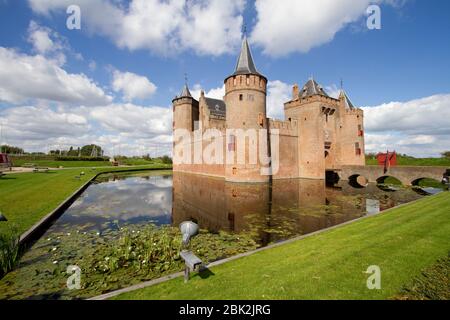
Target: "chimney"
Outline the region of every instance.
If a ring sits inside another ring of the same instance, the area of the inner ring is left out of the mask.
[[[294,84],[292,94],[292,100],[295,100],[299,98],[299,89],[298,84]]]

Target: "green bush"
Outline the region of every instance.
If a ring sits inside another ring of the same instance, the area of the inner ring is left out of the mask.
[[[56,156],[56,161],[109,161],[109,157],[83,157],[67,156],[58,156],[57,158]]]

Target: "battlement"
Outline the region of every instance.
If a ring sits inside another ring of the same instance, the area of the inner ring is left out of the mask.
[[[267,80],[265,77],[257,75],[250,74],[248,75],[235,75],[230,77],[225,80],[225,90],[227,94],[233,91],[240,90],[254,90],[259,91],[266,94],[267,88]]]
[[[298,136],[298,122],[297,120],[285,121],[270,119],[268,119],[269,123],[269,127],[272,131],[274,129],[279,130],[280,134],[280,135],[297,136]]]
[[[176,97],[172,102],[174,106],[186,104],[197,104],[198,106],[198,101],[191,97]]]
[[[294,100],[289,101],[285,103],[285,110],[302,106],[307,104],[319,102],[319,103],[323,103],[330,104],[337,107],[339,102],[339,100],[321,95],[315,95],[310,97],[302,98],[298,98]]]
[[[362,116],[364,115],[364,111],[362,109],[358,108],[356,109],[346,109],[345,112],[347,115],[353,115]]]

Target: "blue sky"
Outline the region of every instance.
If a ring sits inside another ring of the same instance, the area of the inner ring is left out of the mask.
[[[2,142],[20,145],[31,151],[69,145],[93,140],[104,145],[107,150],[120,148],[124,153],[170,152],[170,115],[168,111],[173,97],[183,86],[184,72],[188,74],[190,87],[198,94],[200,87],[214,96],[220,97],[224,78],[233,72],[240,44],[241,31],[246,24],[257,68],[272,82],[269,100],[272,116],[282,117],[282,103],[290,96],[290,86],[295,83],[303,84],[311,75],[332,93],[337,89],[342,77],[346,91],[355,104],[366,109],[367,151],[381,151],[387,148],[417,155],[438,156],[440,151],[450,149],[449,126],[441,118],[449,115],[450,101],[450,41],[446,40],[450,31],[449,1],[401,0],[370,1],[326,0],[319,6],[316,1],[302,0],[283,1],[274,6],[275,0],[248,1],[235,0],[224,3],[216,0],[191,1],[192,5],[185,5],[183,0],[174,0],[164,7],[160,0],[134,1],[0,0],[0,46],[3,50],[3,63],[12,70],[0,70],[0,121],[4,134]],[[82,10],[81,30],[67,30],[65,9],[70,4],[78,4]],[[374,3],[381,7],[381,30],[369,30],[366,26],[365,8]],[[52,77],[47,78],[48,89],[37,77],[55,68],[68,76],[52,93]],[[13,63],[36,60],[39,55],[49,66],[28,75]],[[11,78],[15,83],[31,88],[25,91],[11,84]],[[135,83],[143,86],[137,91],[127,86]],[[25,116],[31,122],[24,124],[17,120]],[[146,116],[146,122],[137,126],[136,121]],[[73,90],[80,90],[81,97],[73,97]],[[45,34],[51,41],[51,47],[46,43]]]

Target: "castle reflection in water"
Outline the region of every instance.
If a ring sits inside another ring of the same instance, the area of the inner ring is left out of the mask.
[[[269,184],[239,184],[226,182],[221,179],[175,172],[173,176],[172,207],[172,224],[177,225],[186,220],[196,221],[202,229],[207,229],[211,232],[227,231],[236,232],[254,232],[260,244],[264,245],[297,235],[307,234],[365,216],[369,214],[373,214],[416,199],[421,196],[410,190],[402,190],[395,192],[387,192],[380,190],[375,184],[363,189],[356,189],[344,182],[339,186],[327,187],[324,180],[309,180],[301,179],[275,180]]]

